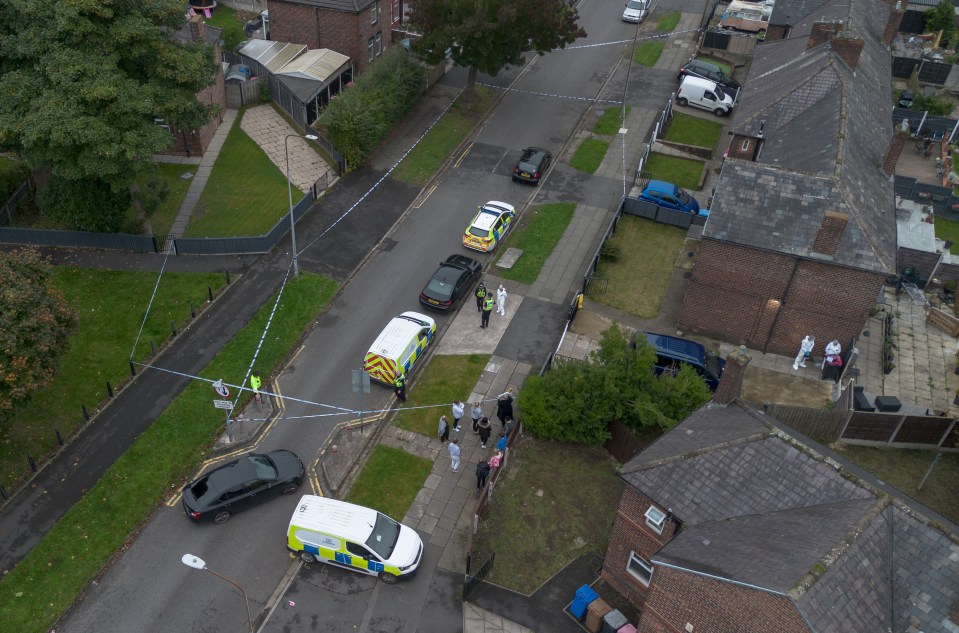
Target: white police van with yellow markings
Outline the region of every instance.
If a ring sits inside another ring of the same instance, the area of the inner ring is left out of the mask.
[[[416,531],[372,509],[342,501],[311,495],[304,495],[294,511],[289,524],[287,547],[305,562],[320,561],[377,577],[388,584],[395,583],[398,579],[411,576],[417,569],[422,557],[423,543]]]

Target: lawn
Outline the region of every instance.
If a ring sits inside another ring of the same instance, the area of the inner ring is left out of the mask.
[[[618,133],[622,126],[621,119],[625,119],[631,111],[631,106],[626,106],[624,114],[620,107],[609,106],[598,119],[593,130],[596,134],[613,135]]]
[[[959,254],[959,221],[952,220],[936,216],[934,226],[936,238],[951,242],[950,251],[953,254]]]
[[[663,138],[669,141],[713,149],[717,146],[723,126],[716,122],[675,111]]]
[[[46,633],[63,612],[71,606],[144,520],[201,462],[215,433],[223,427],[223,417],[210,407],[210,388],[206,382],[193,382],[106,472],[87,494],[67,512],[16,567],[4,575],[0,585],[0,610],[5,630],[21,633]],[[335,293],[338,284],[329,279],[304,272],[284,289],[283,300],[272,319],[268,345],[261,348],[258,363],[264,377],[277,371],[302,334]],[[274,305],[269,300],[231,342],[224,346],[201,374],[206,377],[223,377],[229,382],[240,381],[258,345]]]
[[[228,237],[264,235],[283,217],[289,213],[288,186],[285,174],[274,165],[266,154],[240,127],[243,111],[238,115],[217,160],[186,232],[186,237]],[[295,187],[292,192],[294,205],[303,197],[304,193]]]
[[[705,163],[701,161],[675,157],[651,152],[649,158],[644,165],[644,174],[648,173],[651,179],[663,180],[671,182],[691,191],[699,190],[700,181]]]
[[[243,41],[247,39],[244,30],[244,21],[241,15],[236,14],[233,9],[226,6],[222,3],[218,3],[216,8],[213,10],[211,19],[204,19],[205,24],[223,29],[222,38],[224,51],[233,51]]]
[[[192,182],[192,178],[185,179],[181,177],[186,173],[195,174],[197,169],[196,165],[184,165],[161,163],[153,163],[137,176],[137,184],[141,193],[148,190],[148,183],[153,179],[165,184],[168,188],[166,198],[160,202],[156,210],[146,218],[152,229],[152,235],[163,236],[168,235],[175,219],[179,212],[188,189]]]
[[[535,206],[525,213],[522,219],[523,224],[507,237],[504,245],[500,247],[503,253],[510,247],[522,250],[522,254],[512,268],[507,269],[497,268],[498,274],[508,279],[526,284],[534,283],[543,265],[569,225],[576,207],[575,203],[553,203]]]
[[[833,449],[860,467],[954,522],[959,522],[959,497],[956,493],[959,488],[959,454],[944,453],[920,492],[917,487],[925,475],[934,458],[933,451],[865,447],[834,444]]]
[[[648,41],[644,42],[634,49],[633,58],[632,58],[635,63],[648,67],[653,67],[656,63],[661,55],[665,45],[663,41],[657,40],[655,41]]]
[[[380,444],[375,447],[357,479],[346,496],[346,501],[375,509],[399,522],[403,520],[407,511],[431,471],[433,463],[427,459],[412,455],[402,450]]]
[[[659,17],[656,27],[656,31],[667,32],[672,32],[676,27],[681,17],[680,12],[669,12]]]
[[[586,138],[580,144],[570,161],[570,165],[577,170],[590,174],[595,173],[604,158],[609,146],[609,142],[602,140],[590,138]]]
[[[659,313],[673,268],[673,263],[683,247],[686,231],[679,228],[624,214],[618,224],[616,231],[609,241],[619,247],[619,259],[613,262],[603,258],[597,268],[596,277],[608,279],[606,293],[589,296],[593,300],[644,318],[653,318]]]
[[[127,361],[158,276],[152,272],[111,271],[58,267],[53,269],[53,281],[79,316],[78,328],[70,340],[70,347],[59,363],[59,373],[52,383],[39,391],[13,415],[13,421],[0,426],[0,482],[9,489],[30,473],[25,454],[31,455],[38,463],[57,446],[56,429],[67,439],[84,423],[81,404],[93,413],[107,396],[106,381],[116,390],[131,375]],[[218,293],[227,281],[224,274],[165,273],[159,286],[135,356],[139,362],[149,357],[151,339],[159,349],[170,337],[170,322],[174,321],[180,330],[191,320],[190,303],[200,309],[208,299],[208,287]]]
[[[475,86],[472,92],[464,92],[428,133],[392,173],[392,177],[398,180],[422,186],[428,182],[462,141],[468,136],[475,126],[492,107],[496,93],[491,89],[481,86]]]
[[[524,594],[529,594],[572,560],[586,553],[604,554],[623,486],[615,473],[618,464],[600,447],[562,444],[529,438],[519,442],[512,452],[509,464],[494,492],[494,502],[487,518],[481,522],[473,543],[477,561],[483,562],[492,551],[496,553],[495,565],[486,580]]]
[[[447,355],[433,355],[420,376],[414,376],[412,384],[408,387],[406,407],[427,407],[398,413],[394,421],[397,427],[419,433],[428,437],[436,437],[438,420],[441,415],[449,414],[451,402],[459,397],[465,404],[489,360],[489,356],[485,355],[451,356]],[[469,311],[473,306],[468,303],[463,308]],[[432,407],[426,406],[434,403],[445,403]]]

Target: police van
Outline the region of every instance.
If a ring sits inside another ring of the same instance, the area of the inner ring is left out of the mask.
[[[416,570],[422,558],[423,542],[416,531],[372,509],[342,501],[311,495],[303,495],[293,513],[288,528],[288,549],[307,563],[320,561],[377,577],[386,583],[393,584],[400,578],[410,577]]]
[[[427,347],[433,340],[436,330],[435,320],[428,316],[413,311],[405,312],[391,320],[373,343],[365,357],[363,369],[369,374],[370,378],[385,384],[392,386],[399,374],[407,374],[414,363],[424,355]]]

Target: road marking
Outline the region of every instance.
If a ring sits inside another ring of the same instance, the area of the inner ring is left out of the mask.
[[[462,162],[470,152],[475,142],[471,142],[464,150],[463,152],[454,164],[452,168],[458,168]]]
[[[435,184],[430,186],[422,196],[412,207],[416,209],[420,208],[423,204],[430,196],[437,187]]]

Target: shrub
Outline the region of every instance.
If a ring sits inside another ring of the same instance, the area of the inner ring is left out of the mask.
[[[38,203],[45,214],[54,219],[65,223],[73,230],[108,233],[118,232],[123,228],[127,210],[130,204],[130,195],[127,189],[114,190],[110,184],[102,180],[92,179],[73,180],[54,175],[50,176],[47,185],[38,193]]]
[[[953,110],[956,104],[955,100],[948,97],[928,96],[920,92],[915,94],[913,101],[912,110],[926,111],[933,115],[942,116],[948,116]]]

